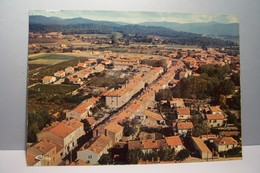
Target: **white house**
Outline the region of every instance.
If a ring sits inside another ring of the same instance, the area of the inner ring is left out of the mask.
[[[108,149],[112,147],[112,142],[111,138],[103,135],[97,137],[94,142],[90,145],[87,143],[78,151],[77,152],[77,159],[83,160],[84,161],[93,165],[98,164],[98,160],[100,159],[103,154],[107,154],[108,153]]]

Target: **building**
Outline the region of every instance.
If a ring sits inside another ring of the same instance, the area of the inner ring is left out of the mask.
[[[105,66],[103,64],[99,64],[94,68],[97,72],[101,72],[105,70]]]
[[[52,166],[57,165],[62,161],[59,153],[62,151],[62,147],[59,145],[49,140],[41,140],[32,146],[27,149],[27,165],[32,166]]]
[[[210,114],[223,114],[223,113],[219,106],[210,106],[209,109]]]
[[[209,127],[219,127],[224,125],[226,120],[224,115],[222,114],[206,114],[206,117]]]
[[[142,89],[143,89],[145,84],[143,78],[139,76],[141,75],[139,74],[137,74],[131,79],[123,86],[120,89],[114,90],[108,93],[106,93],[105,97],[106,101],[106,105],[110,108],[119,108],[123,106],[125,104],[137,93]]]
[[[230,137],[221,137],[223,138],[218,138],[214,139],[214,144],[218,152],[229,151],[227,150],[232,149],[238,146],[238,143],[234,138]]]
[[[75,118],[80,120],[85,119],[90,115],[92,115],[91,108],[94,108],[96,104],[99,99],[98,97],[96,98],[97,97],[93,97],[84,101],[79,105],[72,110],[66,113],[66,117],[69,118]]]
[[[177,118],[179,120],[186,120],[191,118],[190,111],[190,109],[188,108],[176,108]]]
[[[75,71],[74,67],[68,66],[70,67],[65,68],[65,74],[73,74]]]
[[[123,135],[123,130],[124,128],[120,125],[119,125],[116,123],[109,123],[105,128],[105,130],[104,135],[109,137],[113,140],[112,141],[113,144],[120,141],[122,139]]]
[[[69,83],[71,84],[75,84],[79,85],[83,84],[82,80],[79,78],[75,77],[71,77],[70,79],[69,77]]]
[[[65,77],[65,71],[63,70],[61,70],[54,73],[54,75],[55,77],[60,78]]]
[[[179,136],[170,136],[165,138],[166,140],[167,145],[171,147],[172,148],[174,148],[175,154],[179,152],[180,151],[185,148]]]
[[[213,156],[212,152],[209,149],[203,141],[202,139],[194,137],[192,137],[192,140],[194,148],[195,148],[198,155],[201,159],[207,159],[207,160],[212,158]]]
[[[48,84],[52,83],[56,81],[56,77],[52,76],[45,76],[42,81],[43,84]]]
[[[182,136],[187,136],[185,135],[189,132],[192,132],[193,127],[193,123],[191,122],[178,122],[177,125],[176,124],[174,128],[177,130],[177,133]]]
[[[143,121],[143,125],[150,127],[154,127],[164,125],[166,124],[164,120],[160,114],[147,110],[145,110],[144,112],[145,118],[146,116],[144,123]]]
[[[182,98],[173,98],[170,102],[171,107],[180,108],[185,108],[185,106],[184,102]]]
[[[147,139],[149,140],[129,141],[128,142],[128,150],[139,149],[144,153],[151,153],[153,151],[157,151],[162,148],[163,150],[163,148],[167,148],[168,146],[165,139],[156,140],[152,139]]]
[[[57,123],[49,127],[45,128],[37,134],[37,141],[46,140],[52,141],[58,145],[62,147],[62,151],[60,153],[60,158],[63,158],[71,152],[78,144],[78,140],[81,136],[85,135],[84,126],[83,128],[83,123],[80,122],[75,120],[76,119],[72,119],[72,120],[60,122],[61,123]]]
[[[83,160],[85,162],[93,165],[98,164],[98,160],[100,159],[103,154],[108,154],[108,149],[112,147],[112,142],[111,138],[103,135],[102,135],[93,140],[95,142],[89,141],[93,143],[91,144],[87,143],[78,151],[77,152],[77,159]]]
[[[137,58],[130,57],[132,58],[118,58],[113,60],[114,68],[116,70],[125,70],[129,68],[133,68],[136,69],[140,62],[141,61]]]

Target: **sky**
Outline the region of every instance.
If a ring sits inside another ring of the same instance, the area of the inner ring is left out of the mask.
[[[239,16],[229,15],[207,14],[182,13],[175,13],[155,12],[151,12],[129,11],[102,11],[80,10],[34,10],[29,12],[29,15],[41,15],[49,17],[54,16],[52,17],[69,18],[73,18],[80,17],[90,19],[92,20],[107,21],[122,22],[136,24],[144,22],[164,22],[191,23],[211,22],[228,23],[239,23]]]

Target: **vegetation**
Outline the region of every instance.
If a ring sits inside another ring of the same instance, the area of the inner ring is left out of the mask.
[[[200,75],[199,77],[194,77],[182,78],[180,82],[172,91],[172,95],[175,97],[179,97],[197,99],[205,99],[210,98],[214,100],[219,104],[220,100],[220,95],[228,95],[234,93],[235,87],[234,83],[230,80],[225,79],[226,75],[230,73],[232,71],[231,70],[230,66],[222,66],[224,67],[218,66],[209,65],[207,66],[202,66],[196,71],[201,74]]]
[[[230,149],[227,151],[222,152],[218,153],[221,155],[219,156],[226,157],[241,157],[242,155],[242,148],[240,147],[237,147]]]
[[[33,112],[29,112],[28,114],[27,121],[28,125],[27,134],[27,141],[30,142],[36,142],[36,134],[44,127],[48,124],[50,125],[51,121],[52,123],[53,117],[49,114],[48,114],[47,110],[39,110],[41,111]]]
[[[109,154],[103,154],[98,161],[99,164],[102,165],[107,165],[112,163],[111,155]]]
[[[182,161],[186,159],[190,156],[190,154],[189,150],[186,149],[182,149],[182,150],[178,152],[175,159],[178,161]]]

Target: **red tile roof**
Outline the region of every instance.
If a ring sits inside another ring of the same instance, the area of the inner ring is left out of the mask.
[[[59,123],[58,125],[51,129],[50,128],[50,132],[51,132],[59,136],[64,138],[71,134],[74,130],[66,125],[62,123]]]
[[[206,117],[208,120],[224,120],[225,118],[226,117],[222,114],[207,114]]]
[[[181,140],[179,136],[172,136],[164,138],[166,139],[166,142],[168,145],[169,146],[175,147],[173,146],[183,145]]]
[[[182,130],[191,129],[193,128],[193,123],[191,122],[178,122],[177,125],[178,130]]]
[[[179,115],[190,115],[190,109],[188,108],[177,108],[176,110]]]
[[[202,139],[194,137],[192,137],[192,139],[196,144],[198,147],[202,152],[206,152],[211,153],[211,152],[207,146],[205,144]]]
[[[221,145],[237,145],[238,144],[236,140],[234,138],[230,137],[221,137],[223,138],[218,138],[214,140],[216,144]]]

